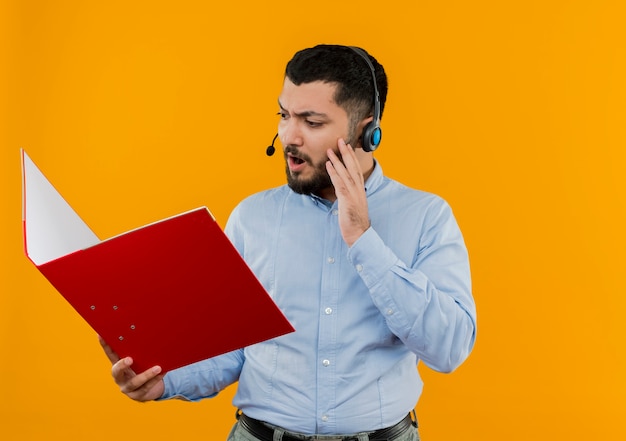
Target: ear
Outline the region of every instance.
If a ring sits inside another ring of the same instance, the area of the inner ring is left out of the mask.
[[[362,142],[363,130],[366,125],[373,121],[373,116],[369,116],[360,121],[357,126],[356,130],[357,138],[353,147],[356,148],[362,149]]]

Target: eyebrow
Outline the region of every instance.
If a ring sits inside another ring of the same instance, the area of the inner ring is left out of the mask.
[[[328,115],[324,113],[318,112],[311,110],[306,110],[308,111],[297,112],[293,112],[294,115],[298,117],[305,118],[313,116],[318,117],[324,118],[328,119]],[[278,99],[278,103],[279,107],[283,110],[286,110],[279,100]]]

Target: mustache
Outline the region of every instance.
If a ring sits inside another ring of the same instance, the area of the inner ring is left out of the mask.
[[[312,159],[305,153],[300,152],[298,148],[294,146],[290,145],[287,145],[284,149],[284,154],[285,158],[286,158],[288,154],[289,154],[300,159],[305,162],[312,164]]]

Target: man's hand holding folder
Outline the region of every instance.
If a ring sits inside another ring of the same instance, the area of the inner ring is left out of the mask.
[[[130,357],[120,358],[116,352],[99,336],[99,341],[107,356],[113,365],[111,372],[115,382],[123,393],[133,400],[141,402],[156,400],[163,394],[164,390],[163,376],[161,374],[162,370],[160,366],[155,366],[138,374],[132,369],[133,359]]]

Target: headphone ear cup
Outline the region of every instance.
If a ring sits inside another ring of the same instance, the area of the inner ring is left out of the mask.
[[[377,124],[372,123],[368,123],[363,129],[362,142],[362,147],[364,151],[369,152],[376,150],[380,143],[382,136],[382,132],[380,128]]]

